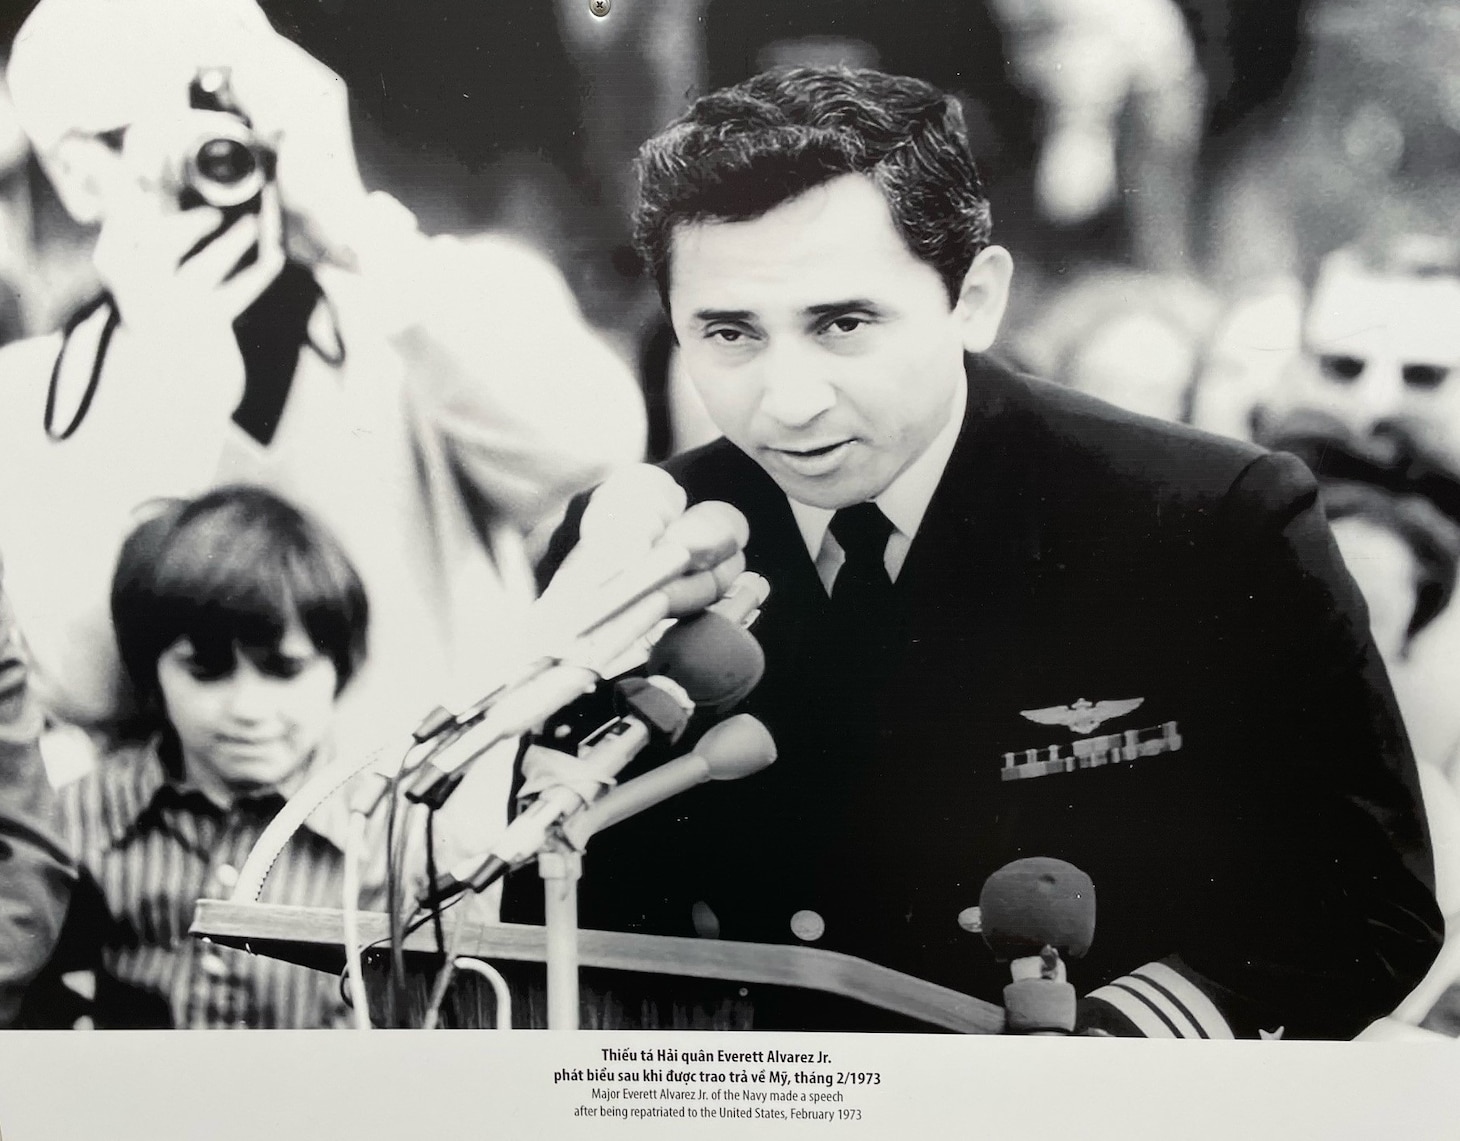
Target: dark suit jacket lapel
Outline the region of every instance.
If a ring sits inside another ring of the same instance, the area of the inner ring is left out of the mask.
[[[931,632],[926,627],[946,622],[949,605],[971,605],[985,611],[1012,590],[1021,590],[1038,560],[1042,505],[1031,500],[1028,481],[1019,476],[1033,461],[1029,453],[1037,444],[1022,427],[1017,396],[1019,381],[985,359],[969,357],[967,365],[969,391],[964,423],[952,455],[913,542],[897,584],[909,601],[914,640]],[[997,610],[988,619],[997,620]]]

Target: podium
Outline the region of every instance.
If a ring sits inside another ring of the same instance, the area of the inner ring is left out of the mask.
[[[814,948],[586,930],[578,932],[580,971],[580,1026],[585,1029],[662,1029],[741,1030],[767,1028],[762,1012],[791,1007],[809,1012],[815,1024],[773,1027],[798,1030],[867,1029],[998,1034],[1004,1030],[1004,1010],[979,999],[845,954]],[[199,901],[190,934],[218,943],[339,975],[345,964],[343,916],[340,910],[204,899]],[[487,923],[448,914],[442,917],[453,953],[491,962],[508,981],[514,1026],[546,1026],[545,975],[546,939],[543,927]],[[366,989],[374,1023],[379,1024],[386,987],[388,916],[376,911],[359,915]],[[409,1018],[418,1026],[439,962],[435,937],[426,926],[405,938]],[[441,1024],[458,1028],[496,1025],[493,991],[476,976],[463,973],[453,985]]]

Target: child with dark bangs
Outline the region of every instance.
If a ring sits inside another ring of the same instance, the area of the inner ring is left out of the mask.
[[[191,501],[172,503],[137,528],[123,544],[110,600],[122,660],[145,720],[135,743],[114,749],[93,772],[60,792],[65,831],[80,864],[81,880],[52,973],[90,969],[96,981],[90,1016],[98,1027],[150,1028],[309,1027],[344,1025],[347,1015],[336,976],[198,941],[188,933],[199,897],[228,897],[247,855],[286,800],[328,756],[336,701],[365,658],[369,606],[360,579],[333,536],[286,502],[257,487],[225,487]],[[321,806],[291,838],[266,881],[266,900],[305,906],[340,906],[347,804],[337,799]]]

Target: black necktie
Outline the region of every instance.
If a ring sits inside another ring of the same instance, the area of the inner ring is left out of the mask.
[[[881,608],[891,604],[892,584],[885,566],[886,545],[895,528],[875,503],[867,502],[838,510],[831,520],[829,529],[845,553],[845,560],[834,581],[831,594],[834,610],[844,617],[856,616],[869,617],[866,608]]]
[[[825,757],[836,765],[854,765],[869,756],[878,735],[879,714],[884,686],[895,661],[896,597],[884,562],[892,525],[875,504],[865,503],[837,511],[829,527],[846,556],[833,582],[824,636],[807,690],[815,695],[810,704],[819,711],[817,743]]]

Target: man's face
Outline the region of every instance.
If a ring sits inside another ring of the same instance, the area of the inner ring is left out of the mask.
[[[765,469],[789,496],[808,505],[834,509],[871,499],[879,494],[924,451],[949,419],[957,386],[964,383],[966,303],[951,305],[939,273],[908,250],[877,187],[863,175],[844,175],[748,221],[685,224],[674,230],[670,252],[670,311],[686,369],[719,430]]]
[[[1406,420],[1421,438],[1444,455],[1460,461],[1460,278],[1377,275],[1346,255],[1335,255],[1326,264],[1315,286],[1305,324],[1305,359],[1295,378],[1288,404],[1321,410],[1341,420],[1355,433],[1365,434],[1382,421]]]
[[[160,656],[157,675],[167,717],[177,735],[188,775],[205,788],[242,792],[285,785],[298,775],[323,740],[333,720],[337,675],[333,663],[315,647],[301,626],[295,621],[270,653],[234,647],[231,660],[218,662],[201,658],[189,639],[181,639]]]

